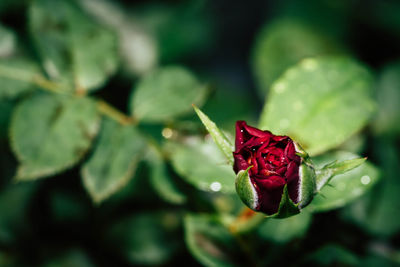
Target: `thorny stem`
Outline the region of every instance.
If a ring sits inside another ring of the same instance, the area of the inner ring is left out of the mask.
[[[0,64],[0,77],[4,77],[10,79],[21,81],[34,84],[40,89],[54,93],[67,95],[85,97],[84,90],[82,88],[78,88],[74,94],[65,90],[61,84],[51,81],[41,75],[37,74],[24,70],[16,68],[11,68]],[[126,115],[112,106],[108,103],[103,100],[98,100],[97,105],[99,112],[118,122],[123,125],[137,124],[137,120],[134,118]]]

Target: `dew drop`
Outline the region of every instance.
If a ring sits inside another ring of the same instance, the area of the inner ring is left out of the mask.
[[[212,184],[211,182],[210,189],[215,192],[216,192],[220,191],[222,186],[221,187],[221,183],[217,182],[213,182]]]
[[[171,138],[173,135],[173,130],[169,128],[164,128],[162,131],[162,136],[167,139]]]
[[[243,132],[243,128],[242,130],[239,131],[242,132]]]
[[[367,175],[365,175],[361,177],[361,183],[364,185],[366,185],[370,183],[371,182],[371,178]]]

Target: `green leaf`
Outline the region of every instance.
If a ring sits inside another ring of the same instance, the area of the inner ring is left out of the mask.
[[[343,174],[336,175],[329,183],[321,189],[319,194],[316,195],[308,207],[307,210],[314,212],[319,212],[333,209],[341,207],[353,201],[371,189],[380,179],[380,172],[374,165],[366,161],[365,163]],[[335,159],[342,160],[340,159],[358,158],[357,155],[346,152],[337,152],[314,158],[314,162],[319,167],[323,166],[327,163]]]
[[[146,157],[148,163],[150,168],[150,181],[153,187],[162,198],[167,201],[176,204],[183,204],[186,200],[186,195],[179,189],[170,176],[165,162],[160,151],[156,150],[158,149],[152,145],[149,145]]]
[[[16,108],[13,115],[10,132],[11,144],[20,164],[16,175],[16,179],[21,180],[31,180],[46,176],[49,176],[62,171],[74,165],[85,155],[98,131],[99,127],[100,117],[97,112],[96,105],[93,100],[86,98],[77,98],[57,95],[43,94],[36,94],[20,103]]]
[[[400,101],[400,62],[398,61],[388,65],[383,69],[378,81],[377,86],[376,95],[377,93],[377,100],[379,107],[378,113],[373,123],[373,129],[376,134],[383,134],[395,136],[400,133],[400,113],[399,105]]]
[[[206,266],[236,266],[239,262],[235,259],[238,256],[234,249],[235,240],[229,231],[219,222],[217,218],[209,215],[187,215],[184,220],[185,240],[189,250],[196,259]]]
[[[389,239],[394,235],[400,231],[400,225],[397,220],[392,219],[400,217],[400,211],[398,203],[400,203],[400,181],[398,178],[398,173],[400,158],[395,142],[388,142],[385,140],[375,141],[373,150],[375,154],[375,158],[378,159],[380,167],[382,168],[383,178],[375,188],[363,197],[344,209],[343,214],[345,218],[361,227],[369,233]]]
[[[371,74],[360,64],[348,58],[327,58],[311,58],[303,60],[302,62],[286,71],[273,85],[262,112],[260,122],[260,128],[269,130],[275,134],[288,135],[298,142],[311,155],[321,153],[342,143],[352,135],[365,126],[375,109],[375,102],[372,97],[371,85],[372,79]]]
[[[168,261],[178,248],[180,240],[176,238],[180,223],[179,214],[168,212],[149,212],[145,213],[141,213],[128,217],[122,219],[113,224],[107,232],[108,242],[113,250],[132,264],[142,266],[146,265],[157,266],[164,264]]]
[[[334,265],[343,266],[365,266],[363,265],[359,265],[359,258],[353,252],[346,249],[340,246],[333,244],[328,244],[319,249],[313,253],[308,255],[307,259],[307,263],[313,266],[336,266]]]
[[[275,219],[265,219],[263,223],[262,223],[257,230],[258,234],[263,238],[270,240],[277,243],[285,243],[290,241],[296,238],[300,238],[304,236],[309,227],[311,223],[312,216],[309,212],[303,211],[300,214],[293,216],[287,218],[283,220]]]
[[[29,22],[33,40],[43,64],[44,69],[51,79],[68,84],[80,92],[95,89],[99,87],[105,82],[108,77],[116,71],[118,57],[117,52],[116,37],[113,33],[97,24],[93,21],[79,9],[70,1],[34,0],[29,8]]]
[[[145,145],[145,140],[134,126],[123,126],[112,120],[104,119],[102,129],[95,149],[89,160],[85,163],[81,171],[85,187],[95,202],[101,202],[115,193],[125,186],[133,176],[135,172],[138,163],[143,156]]]
[[[131,109],[132,115],[140,121],[153,122],[161,122],[170,120],[180,115],[191,112],[191,104],[201,104],[206,96],[207,91],[205,86],[202,86],[192,73],[181,67],[175,66],[170,66],[158,70],[144,77],[139,82],[131,97]]]
[[[233,154],[234,148],[231,142],[230,141],[221,130],[217,127],[215,123],[209,119],[209,117],[205,115],[202,111],[195,106],[193,106],[194,109],[200,119],[205,127],[212,137],[214,141],[225,156],[227,159],[230,165],[233,165]]]
[[[265,96],[272,83],[289,67],[297,63],[302,59],[307,57],[334,54],[338,54],[341,50],[335,42],[322,33],[317,30],[313,27],[301,21],[294,19],[281,19],[272,23],[268,23],[257,36],[255,46],[253,50],[252,60],[253,70],[258,84],[257,88],[261,96]]]
[[[201,58],[205,53],[215,42],[215,24],[211,13],[207,11],[207,6],[204,2],[190,1],[185,1],[175,5],[171,5],[165,2],[161,2],[156,5],[150,5],[139,7],[134,10],[133,9],[135,20],[139,25],[144,25],[158,42],[158,50],[160,61],[165,64],[167,62],[175,62],[189,58]]]
[[[327,164],[319,170],[317,172],[317,176],[316,180],[317,184],[317,191],[320,191],[322,187],[328,183],[334,176],[345,173],[359,166],[365,162],[367,158],[356,158],[354,159],[346,160],[338,162],[337,161]]]
[[[9,59],[0,59],[0,99],[9,99],[18,97],[22,94],[34,89],[35,87],[33,84],[35,77],[40,73],[38,66],[31,61],[27,59],[23,58],[13,58]]]
[[[254,103],[254,96],[251,95],[238,84],[237,83],[231,84],[224,81],[216,81],[215,89],[207,100],[203,107],[201,109],[208,117],[212,118],[214,123],[221,129],[226,131],[226,132],[234,134],[236,121],[243,120],[254,125],[255,119],[258,115],[259,111]]]
[[[235,193],[235,175],[231,166],[226,165],[224,157],[211,138],[203,142],[198,139],[191,139],[184,145],[170,143],[171,162],[176,172],[182,176],[182,178],[197,188],[202,190],[211,191],[220,191],[226,193]]]

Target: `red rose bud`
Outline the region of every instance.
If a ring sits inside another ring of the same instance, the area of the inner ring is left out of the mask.
[[[247,125],[243,120],[236,123],[236,135],[234,157],[234,170],[237,175],[236,182],[236,190],[243,202],[253,210],[280,217],[286,217],[298,213],[302,207],[306,206],[311,200],[315,191],[315,183],[316,175],[306,152],[288,136],[277,136],[268,131],[263,131]]]

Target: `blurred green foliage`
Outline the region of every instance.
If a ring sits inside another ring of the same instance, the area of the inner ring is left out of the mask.
[[[191,0],[187,1],[35,0],[1,0],[0,5],[0,266],[175,266],[179,264],[214,266],[264,266],[268,265],[321,266],[392,266],[400,264],[399,181],[400,151],[399,143],[400,107],[400,5],[396,0],[378,1],[313,0],[257,1]],[[234,188],[234,173],[195,115],[191,104],[197,104],[232,140],[235,120],[243,120],[278,134],[290,135],[308,150],[317,166],[338,159],[347,159],[360,155],[368,157],[367,163],[332,180],[303,212],[286,220],[268,219],[245,210]]]

